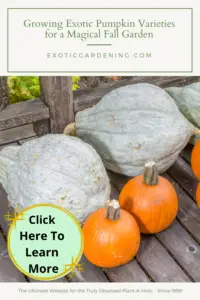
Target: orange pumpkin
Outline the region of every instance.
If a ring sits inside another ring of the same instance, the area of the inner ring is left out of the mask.
[[[200,141],[199,139],[193,149],[191,157],[191,166],[195,176],[200,180]]]
[[[200,182],[197,187],[196,195],[196,199],[198,207],[200,208]]]
[[[111,200],[106,208],[101,208],[90,215],[85,222],[83,226],[84,242],[84,254],[87,259],[93,264],[100,267],[106,268],[110,268],[119,266],[127,263],[132,260],[138,251],[140,243],[140,233],[139,228],[134,218],[127,212],[121,209],[117,200]]]
[[[120,206],[132,214],[136,220],[142,233],[149,234],[157,233],[164,230],[170,226],[174,220],[177,214],[178,210],[178,198],[174,188],[170,182],[166,179],[164,177],[158,176],[156,165],[154,162],[148,162],[145,166],[144,175],[140,175],[132,179],[125,185],[120,194],[119,198]]]

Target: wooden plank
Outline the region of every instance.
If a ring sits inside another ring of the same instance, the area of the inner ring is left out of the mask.
[[[4,109],[9,103],[9,99],[8,88],[7,81],[8,77],[6,76],[0,76],[0,110]]]
[[[23,274],[21,274],[13,264],[7,252],[7,246],[5,241],[0,231],[0,282],[26,282],[26,280]]]
[[[197,205],[190,197],[187,193],[183,191],[178,183],[167,174],[166,173],[164,177],[168,179],[173,185],[175,189],[179,199],[179,209],[177,217],[178,221],[182,224],[184,228],[186,228],[189,233],[200,243],[200,210],[197,206]]]
[[[143,266],[153,279],[154,281],[159,282],[188,282],[192,281],[189,278],[182,270],[165,249],[160,243],[154,236],[143,236],[137,258],[141,265]]]
[[[190,166],[183,158],[179,156],[173,165],[173,166],[168,169],[167,173],[171,175],[171,177],[177,181],[180,185],[188,194],[192,196],[195,201],[196,195],[196,191],[198,183],[198,181],[194,175]]]
[[[66,276],[64,276],[64,277],[56,279],[57,280],[47,281],[42,281],[33,279],[29,277],[27,277],[27,281],[31,283],[42,282],[43,283],[47,282],[46,283],[50,282],[53,283],[67,283],[68,281]]]
[[[171,254],[182,267],[185,271],[195,282],[200,282],[200,246],[186,231],[176,220],[172,226],[168,229],[156,235],[160,242],[165,245],[165,246]]]
[[[34,131],[33,130],[33,126],[32,124],[28,124],[23,126],[10,129],[2,131],[0,131],[0,145],[6,144],[10,143],[15,142],[22,139],[32,137],[36,135]]]
[[[42,100],[38,99],[34,99],[32,100],[26,101],[10,105],[5,108],[0,114],[0,130],[3,130],[12,128],[32,123],[41,120],[50,118],[49,117],[49,110]]]
[[[34,123],[33,122],[33,127],[34,131],[38,137],[42,136],[46,134],[50,133],[50,120],[48,119],[44,120],[38,121]]]
[[[87,76],[86,78],[87,82],[87,86],[90,87],[95,87],[99,85],[100,83],[100,77],[98,76]]]
[[[27,142],[34,139],[39,138],[37,136],[33,136],[35,137],[31,137],[26,139],[19,140],[18,143],[20,145],[22,145]]]
[[[46,104],[49,108],[50,114],[50,127],[52,133],[62,133],[67,124],[74,122],[74,108],[72,88],[72,78],[65,76],[45,76],[40,78],[41,94],[41,98]]]
[[[113,172],[109,170],[107,170],[107,173],[110,179],[111,183],[118,191],[118,193],[121,191],[124,186],[124,185],[132,178],[124,175],[121,175]]]
[[[76,272],[72,278],[69,280],[72,282],[107,282],[109,281],[106,277],[104,273],[102,272],[101,268],[99,268],[90,263],[83,255],[80,261],[80,264],[83,264],[84,271],[82,272],[78,272],[76,269]]]
[[[151,278],[147,276],[140,266],[136,260],[135,258],[134,260],[124,266],[108,269],[104,269],[104,271],[111,282],[147,282],[151,281]]]
[[[5,147],[9,145],[9,146],[12,145],[10,146],[14,145],[15,146],[19,144],[15,143],[11,143],[9,144],[0,146],[0,150],[1,150]]]
[[[143,236],[141,243],[140,249],[137,256],[137,259],[142,266],[147,272],[154,281],[159,282],[177,282],[177,281],[181,282],[190,281],[189,277],[185,273],[165,249],[157,240],[155,236]],[[122,175],[115,174],[109,171],[108,173],[111,180],[116,186],[119,191],[121,190],[130,178]]]
[[[195,82],[199,81],[199,77],[187,77],[169,76],[165,77],[161,76],[135,76],[125,80],[115,81],[110,83],[102,84],[99,87],[95,88],[90,88],[74,91],[74,108],[75,112],[86,109],[87,108],[97,104],[102,97],[111,91],[115,89],[120,87],[137,83],[149,83],[157,85],[163,88],[165,88],[171,86],[182,86]]]
[[[190,165],[191,162],[191,154],[194,146],[192,144],[188,144],[185,148],[180,154]]]

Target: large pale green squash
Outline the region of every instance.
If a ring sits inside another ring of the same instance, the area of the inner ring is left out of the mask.
[[[178,155],[188,142],[194,132],[195,128],[180,112],[173,99],[162,89],[154,85],[143,83],[142,83],[119,88],[105,95],[96,106],[77,113],[74,128],[71,123],[64,131],[65,134],[74,134],[73,130],[76,129],[76,135],[80,138],[94,147],[101,157],[106,167],[114,172],[131,176],[135,176],[142,173],[145,163],[149,161],[155,161],[158,168],[159,174],[168,169],[174,162]]]
[[[6,147],[0,151],[0,181],[8,195],[8,199],[14,208],[18,206],[22,209],[34,204],[43,203],[49,203],[62,206],[72,212],[75,217],[81,222],[92,212],[105,205],[106,201],[110,198],[110,183],[104,166],[99,156],[93,148],[76,137],[69,137],[57,134],[50,134],[40,138],[30,141],[20,146],[10,146]]]
[[[200,82],[198,82],[182,87],[170,87],[165,90],[169,93],[169,94],[174,100],[182,114],[192,123],[195,127],[200,128]],[[194,145],[199,138],[200,140],[200,135],[196,135],[190,140]]]

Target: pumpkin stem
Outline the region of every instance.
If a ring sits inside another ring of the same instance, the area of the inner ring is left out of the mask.
[[[144,183],[151,186],[153,185],[157,185],[158,183],[158,172],[155,162],[151,161],[145,164],[144,173]]]
[[[196,128],[195,127],[193,134],[196,135],[200,135],[200,129]]]
[[[106,211],[106,218],[113,221],[114,220],[118,220],[120,217],[120,206],[118,201],[116,200],[112,200],[108,203]]]
[[[76,124],[74,123],[70,123],[72,124],[68,124],[65,128],[63,133],[66,135],[72,136],[76,136]]]

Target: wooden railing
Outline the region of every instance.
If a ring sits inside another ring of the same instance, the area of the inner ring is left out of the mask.
[[[9,104],[7,81],[7,77],[0,77],[0,144],[6,144],[16,140],[28,137],[35,134],[39,136],[49,133],[61,133],[66,125],[74,121],[75,114],[79,111],[94,105],[107,93],[119,87],[140,82],[146,82],[157,85],[161,87],[176,86],[183,86],[200,80],[200,77],[146,77],[131,77],[128,79],[102,84],[95,88],[88,88],[82,89],[72,92],[72,77],[54,77],[56,76],[47,77],[40,77],[41,96],[40,99],[35,99],[15,104]]]

